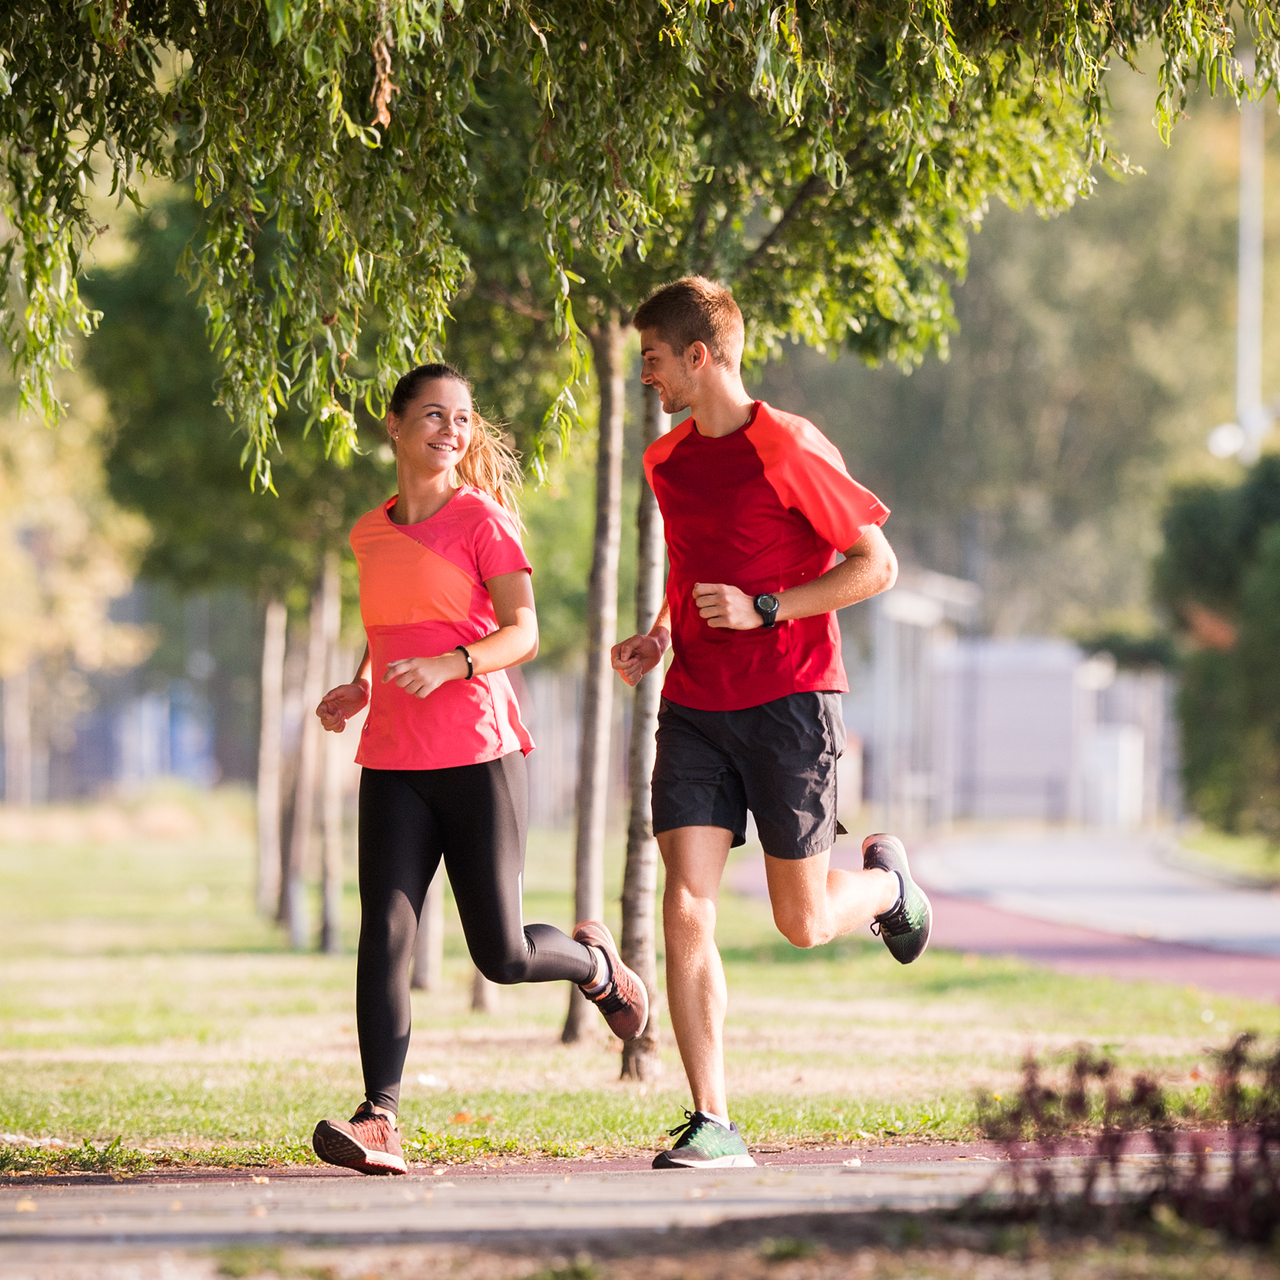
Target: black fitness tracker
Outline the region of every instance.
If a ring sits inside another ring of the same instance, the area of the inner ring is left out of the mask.
[[[472,658],[469,652],[465,646],[460,645],[455,647],[455,651],[462,653],[467,665],[467,674],[465,679],[469,681],[474,677],[474,666]]]
[[[777,596],[769,593],[762,593],[753,598],[753,606],[761,618],[764,628],[771,628],[775,626],[779,603]]]

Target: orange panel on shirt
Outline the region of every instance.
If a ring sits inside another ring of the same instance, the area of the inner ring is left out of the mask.
[[[360,520],[353,531],[351,540],[361,566],[360,599],[362,619],[366,627],[394,626],[434,621],[459,622],[469,618],[476,583],[462,569],[397,529],[379,510]]]

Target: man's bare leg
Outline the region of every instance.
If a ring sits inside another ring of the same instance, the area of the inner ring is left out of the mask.
[[[854,871],[829,868],[830,850],[810,857],[796,860],[765,856],[767,882],[775,923],[781,933],[795,946],[805,948],[821,945],[867,924],[876,916],[890,910],[899,898],[900,886],[897,876],[888,871],[873,869]]]
[[[666,869],[663,908],[667,1002],[673,1030],[697,1111],[724,1117],[728,1115],[724,1073],[723,1030],[727,1007],[727,990],[722,963],[715,941],[719,885],[733,838],[730,831],[718,827],[696,826],[669,830],[656,836]]]

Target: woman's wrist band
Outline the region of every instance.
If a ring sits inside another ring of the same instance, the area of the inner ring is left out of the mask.
[[[465,679],[469,681],[474,677],[474,665],[473,660],[469,652],[465,646],[459,644],[455,650],[463,655],[467,665],[467,674]]]

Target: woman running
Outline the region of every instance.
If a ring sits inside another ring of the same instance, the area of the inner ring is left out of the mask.
[[[523,551],[512,490],[519,477],[516,459],[473,408],[469,382],[449,365],[428,363],[401,377],[390,402],[386,425],[396,457],[398,494],[357,521],[350,539],[358,563],[361,611],[368,642],[355,680],[326,693],[316,711],[326,731],[341,732],[350,717],[370,706],[356,759],[360,763],[358,872],[361,912],[355,1007],[366,1098],[349,1121],[321,1120],[313,1134],[313,1148],[322,1160],[371,1174],[406,1173],[396,1119],[401,1077],[410,1037],[409,969],[424,896],[443,858],[471,956],[480,972],[497,984],[570,980],[600,1007],[613,1034],[625,1040],[641,1034],[649,1012],[645,987],[620,959],[610,931],[599,921],[582,922],[571,939],[551,925],[522,923],[521,888],[527,821],[526,755],[533,747],[504,669],[535,657],[538,638],[530,565]]]

